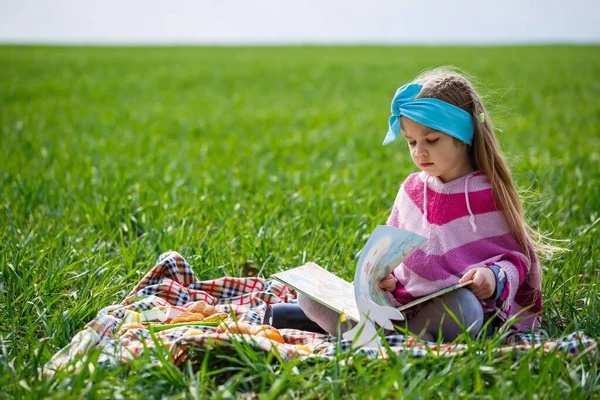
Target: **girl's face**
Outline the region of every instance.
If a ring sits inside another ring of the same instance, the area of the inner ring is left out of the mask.
[[[418,167],[429,175],[438,177],[444,182],[448,182],[470,173],[474,171],[469,155],[469,146],[465,143],[454,138],[446,134],[423,125],[405,117],[401,117],[401,126],[405,139],[407,140],[413,162]]]

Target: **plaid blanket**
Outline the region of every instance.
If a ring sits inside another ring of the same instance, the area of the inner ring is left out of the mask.
[[[258,325],[262,323],[264,314],[269,304],[295,301],[296,293],[290,288],[276,281],[256,277],[240,278],[223,278],[199,282],[190,266],[181,255],[173,251],[160,255],[158,262],[141,280],[120,304],[112,305],[100,310],[97,317],[76,334],[68,345],[55,354],[44,368],[44,374],[49,375],[81,358],[91,349],[101,350],[97,365],[104,366],[119,365],[155,348],[157,343],[169,349],[174,363],[181,364],[186,360],[192,348],[208,346],[233,347],[233,341],[242,342],[263,351],[276,353],[284,362],[294,358],[332,358],[338,350],[343,352],[351,349],[353,343],[321,334],[291,329],[280,329],[284,344],[261,337],[238,334],[233,335],[221,332],[217,327],[203,326],[185,326],[152,333],[148,329],[138,328],[127,329],[123,323],[127,312],[148,310],[158,306],[184,306],[189,303],[202,300],[217,307],[218,311],[235,314],[239,322]],[[362,354],[369,358],[389,357],[389,351],[399,354],[407,352],[415,357],[430,355],[452,356],[462,352],[468,347],[464,344],[443,344],[427,343],[400,335],[386,336],[387,346],[382,350],[358,348],[353,350],[353,355]],[[573,354],[596,351],[596,341],[576,332],[557,340],[545,340],[539,335],[521,334],[510,337],[510,343],[498,351],[528,350],[534,347],[540,347],[547,351],[567,352]],[[293,346],[302,344],[311,350],[310,354]],[[150,354],[151,359],[158,363],[158,358]]]

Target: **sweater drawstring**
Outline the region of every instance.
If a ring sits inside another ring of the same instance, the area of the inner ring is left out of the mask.
[[[428,222],[427,217],[427,191],[428,187],[427,182],[428,184],[429,175],[427,175],[425,180],[424,182],[423,209],[423,221],[425,224],[426,227]]]
[[[475,217],[471,209],[470,205],[468,187],[469,180],[471,179],[473,175],[469,175],[466,179],[465,182],[465,186],[464,191],[467,208],[470,216],[469,218],[469,222],[472,228],[474,234],[477,230],[477,227],[475,223]]]

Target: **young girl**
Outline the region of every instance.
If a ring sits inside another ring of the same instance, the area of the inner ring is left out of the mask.
[[[460,282],[473,281],[467,288],[460,289],[426,303],[408,313],[407,329],[427,340],[437,338],[440,332],[445,340],[454,340],[466,327],[474,338],[488,319],[494,317],[488,326],[492,328],[506,322],[516,331],[529,331],[541,325],[541,275],[521,203],[495,136],[493,126],[480,97],[466,77],[446,69],[437,69],[419,76],[414,82],[400,87],[393,99],[388,132],[383,144],[387,145],[402,135],[408,144],[411,158],[421,172],[410,175],[400,187],[387,224],[408,230],[429,238],[427,243],[408,257],[380,284],[381,288],[391,293],[399,305]],[[306,314],[332,335],[337,333],[339,315],[301,295],[298,302]]]

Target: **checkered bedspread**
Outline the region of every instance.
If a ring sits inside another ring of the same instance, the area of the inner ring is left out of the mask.
[[[243,278],[223,278],[206,281],[199,281],[184,258],[174,251],[160,255],[158,262],[142,279],[120,304],[112,305],[100,310],[97,316],[45,365],[44,372],[49,375],[79,359],[91,348],[100,349],[98,364],[102,366],[120,365],[154,347],[158,340],[170,350],[173,360],[180,365],[186,359],[192,347],[217,346],[232,347],[232,341],[242,342],[266,352],[276,352],[282,360],[287,361],[292,358],[331,358],[336,352],[337,340],[329,336],[315,333],[290,329],[279,329],[286,344],[273,342],[266,338],[246,335],[230,335],[218,331],[217,327],[199,326],[177,327],[152,334],[146,328],[124,329],[123,320],[127,311],[143,311],[159,306],[173,305],[178,306],[201,300],[216,306],[219,311],[235,314],[240,322],[260,325],[268,304],[295,301],[296,292],[277,281],[255,277]],[[575,354],[583,351],[594,352],[596,348],[596,341],[576,332],[560,339],[543,341],[540,336],[522,334],[511,337],[511,342],[498,351],[528,350],[534,346],[543,348],[547,351],[556,350]],[[416,357],[431,355],[451,356],[466,350],[465,344],[444,344],[437,346],[433,343],[420,342],[402,335],[393,335],[386,338],[390,350],[397,354],[407,352]],[[359,349],[352,350],[368,357],[388,357],[387,350]],[[351,343],[341,340],[341,352],[351,349]],[[295,348],[296,343],[304,345],[311,349],[311,354]]]

